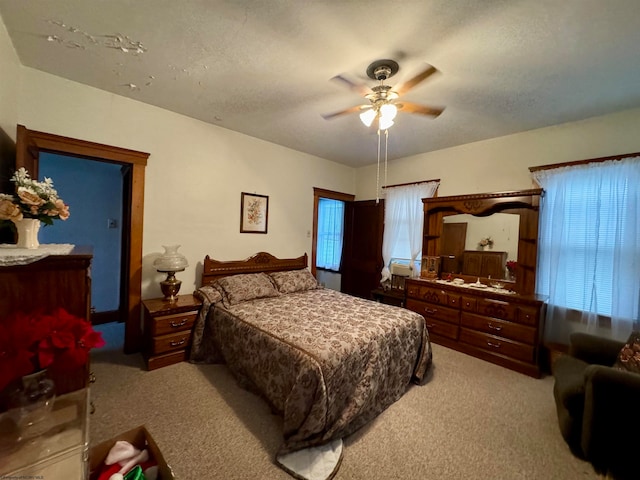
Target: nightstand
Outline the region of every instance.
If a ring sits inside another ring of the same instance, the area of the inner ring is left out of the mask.
[[[183,361],[185,361],[191,339],[191,331],[201,306],[200,300],[190,294],[177,296],[175,301],[169,301],[163,298],[143,300],[144,309],[144,328],[145,344],[144,353],[148,370],[152,370]]]

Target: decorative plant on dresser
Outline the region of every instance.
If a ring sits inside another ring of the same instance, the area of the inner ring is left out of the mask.
[[[470,276],[463,271],[439,271],[439,278],[433,278],[433,272],[422,272],[424,278],[408,279],[406,285],[406,307],[425,316],[432,341],[534,377],[541,376],[542,357],[541,353],[544,319],[547,298],[534,294],[537,252],[539,202],[542,189],[514,192],[455,196],[423,199],[424,209],[423,266],[429,263],[427,259],[436,259],[444,266],[440,252],[450,251],[442,243],[445,218],[454,215],[467,215],[472,217],[456,217],[456,222],[469,219],[470,226],[477,218],[486,218],[498,213],[516,215],[518,219],[517,247],[511,248],[506,237],[502,242],[497,235],[492,237],[497,250],[506,251],[516,269],[514,281],[505,269],[503,278]],[[453,265],[464,265],[464,262],[447,262]],[[462,246],[466,240],[460,239]]]

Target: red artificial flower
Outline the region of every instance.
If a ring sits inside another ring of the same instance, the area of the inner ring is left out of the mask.
[[[92,325],[85,319],[72,315],[62,308],[52,313],[45,314],[41,312],[28,314],[16,313],[0,326],[0,392],[14,380],[39,369],[50,368],[60,371],[70,371],[83,365],[88,361],[90,348],[103,347],[105,343],[100,333],[93,330]]]

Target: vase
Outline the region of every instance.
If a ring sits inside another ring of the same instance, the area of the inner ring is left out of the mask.
[[[22,220],[15,222],[18,234],[17,245],[16,243],[17,248],[36,249],[39,247],[38,234],[41,223],[39,219],[27,218],[23,218]]]
[[[18,429],[20,438],[22,440],[40,435],[48,428],[48,423],[53,407],[55,399],[55,384],[48,374],[48,370],[44,369],[22,377],[14,390],[10,392],[8,406],[12,417]]]

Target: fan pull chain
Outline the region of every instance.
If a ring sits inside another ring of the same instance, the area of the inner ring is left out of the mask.
[[[384,187],[386,187],[388,183],[387,180],[387,168],[388,148],[388,138],[389,134],[388,133],[389,129],[385,129],[385,150],[384,169],[385,169],[384,174]]]
[[[379,128],[377,132],[378,138],[377,161],[377,167],[376,190],[376,204],[380,203],[379,202],[380,182],[380,159],[381,141],[381,137]]]

